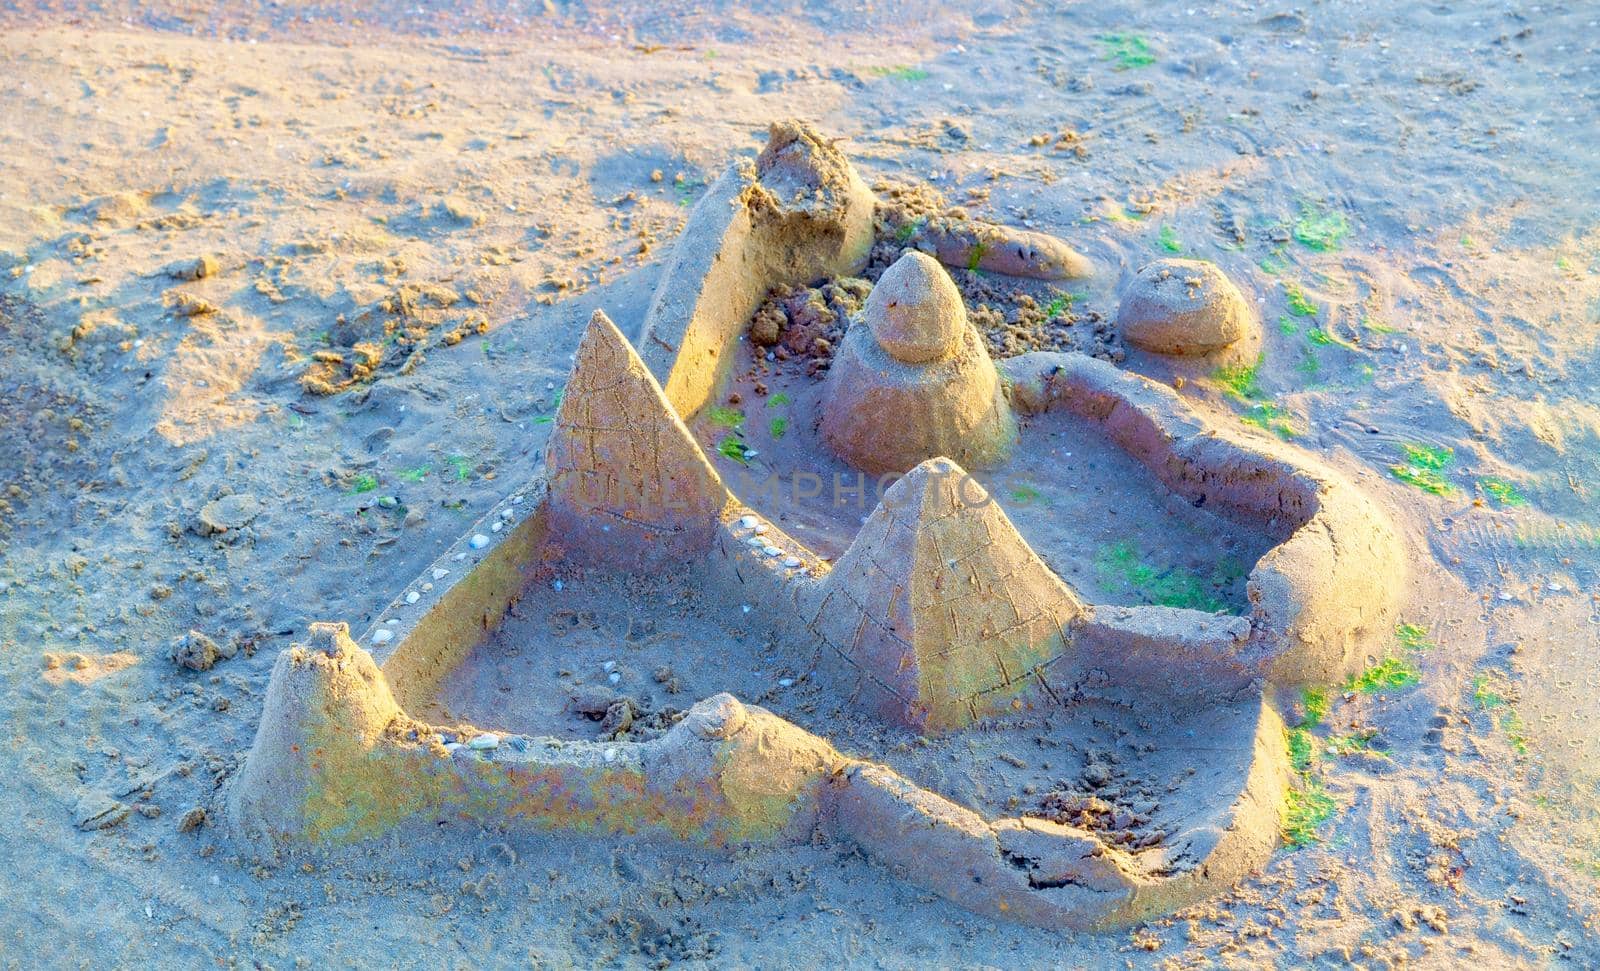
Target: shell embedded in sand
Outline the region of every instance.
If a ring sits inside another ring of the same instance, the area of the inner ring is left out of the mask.
[[[1118,312],[1118,323],[1125,340],[1146,351],[1183,356],[1206,354],[1220,350],[1260,331],[1256,312],[1236,286],[1213,264],[1195,260],[1163,259],[1143,267],[1123,295]]]
[[[958,292],[941,266],[927,255],[910,251],[886,271],[863,310],[863,322],[848,329],[830,370],[820,429],[826,445],[853,467],[872,474],[903,473],[929,458],[944,456],[970,467],[990,466],[1002,458],[1016,437],[1016,427],[992,360],[978,334],[969,322]]]
[[[891,357],[908,364],[926,363],[948,356],[959,349],[966,317],[959,290],[934,258],[912,250],[885,271],[867,299],[864,309],[864,319],[878,343]]]

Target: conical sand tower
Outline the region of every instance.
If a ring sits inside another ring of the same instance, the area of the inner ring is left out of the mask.
[[[1033,673],[1068,644],[1064,628],[1082,615],[1085,607],[1033,552],[982,486],[955,462],[941,458],[922,463],[891,487],[822,585],[810,626],[836,650],[860,685],[856,698],[888,720],[930,732],[957,728],[1004,709],[1033,682]]]
[[[847,331],[830,371],[820,428],[826,445],[854,467],[873,474],[901,473],[928,459],[945,455],[973,468],[999,462],[1018,435],[995,365],[967,316],[958,290],[936,259],[911,250],[885,272],[869,296],[860,321]]]
[[[582,552],[585,563],[640,565],[705,551],[728,496],[722,482],[664,396],[661,387],[605,313],[596,310],[582,340],[547,449],[550,489],[550,533],[569,553]]]
[[[336,837],[356,819],[384,815],[391,795],[380,786],[364,784],[362,771],[390,725],[403,716],[373,658],[353,642],[344,623],[312,623],[308,643],[291,646],[280,655],[270,679],[257,734],[240,775],[229,789],[228,817],[246,838],[270,841],[289,836],[320,838]]]

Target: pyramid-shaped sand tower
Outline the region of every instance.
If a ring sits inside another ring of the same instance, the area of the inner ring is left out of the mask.
[[[662,389],[612,322],[597,309],[582,340],[547,448],[551,531],[570,553],[582,553],[586,560],[612,563],[662,561],[706,549],[728,493],[664,395]]]
[[[1005,708],[1024,690],[1035,685],[1035,672],[1067,644],[1067,627],[1084,612],[1082,604],[1033,552],[992,497],[954,461],[942,458],[923,462],[892,486],[822,585],[810,625],[857,677],[859,700],[890,721],[931,732],[958,728]]]

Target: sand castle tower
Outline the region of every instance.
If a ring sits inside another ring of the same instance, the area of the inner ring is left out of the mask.
[[[387,729],[402,713],[372,656],[353,642],[345,623],[312,623],[307,643],[293,645],[279,656],[269,683],[258,731],[239,777],[229,790],[228,816],[245,838],[279,839],[286,835],[332,837],[361,817],[383,815],[383,803],[392,796],[361,774],[370,753],[379,748]],[[328,767],[337,765],[337,782],[330,785]]]
[[[872,474],[901,473],[932,457],[947,456],[968,467],[983,467],[999,461],[1017,437],[1016,423],[1005,400],[998,372],[981,339],[968,320],[958,289],[938,262],[926,254],[910,250],[885,272],[866,301],[860,322],[848,329],[830,370],[820,429],[826,445],[852,466]]]
[[[699,552],[710,546],[711,534],[728,496],[722,482],[666,399],[660,385],[604,312],[595,310],[581,343],[546,451],[550,488],[550,529],[569,554],[582,553],[586,561],[637,567]]]
[[[1026,544],[998,504],[960,465],[943,458],[923,462],[891,487],[822,585],[813,626],[861,678],[857,697],[887,720],[926,731],[948,731],[1002,710],[1034,683],[1034,671],[1059,654],[1067,640],[1065,628],[1084,613],[1083,605]]]
[[[1213,264],[1198,260],[1162,259],[1142,267],[1121,297],[1117,319],[1126,341],[1144,350],[1179,357],[1209,355],[1240,343],[1259,344],[1261,327],[1258,313],[1233,282]]]

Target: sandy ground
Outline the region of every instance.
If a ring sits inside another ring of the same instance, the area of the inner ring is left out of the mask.
[[[1599,966],[1600,598],[1600,10],[1592,5],[1338,3],[1001,5],[784,11],[668,3],[449,9],[380,2],[338,18],[329,5],[154,9],[129,4],[0,4],[0,782],[1,966],[637,966],[672,961],[728,966]],[[530,473],[582,322],[598,306],[633,332],[686,207],[732,155],[758,148],[768,120],[793,113],[841,135],[866,177],[927,180],[980,215],[1064,234],[1108,269],[1078,289],[1083,312],[1110,314],[1119,282],[1146,260],[1175,252],[1215,261],[1262,303],[1266,360],[1245,402],[1200,378],[1183,393],[1219,421],[1272,425],[1348,474],[1389,508],[1416,547],[1408,622],[1428,629],[1415,686],[1333,700],[1310,772],[1335,805],[1318,836],[1230,894],[1129,933],[1077,937],[996,925],[931,899],[837,846],[718,854],[650,843],[451,830],[427,845],[384,843],[330,858],[255,860],[196,820],[249,745],[271,661],[314,618],[361,627],[468,523]],[[204,674],[175,667],[167,642],[193,627],[239,651]],[[1395,478],[1406,445],[1453,449],[1437,495]],[[230,494],[254,519],[221,535],[202,535],[201,508]],[[1336,740],[1370,727],[1389,755],[1337,754]]]

